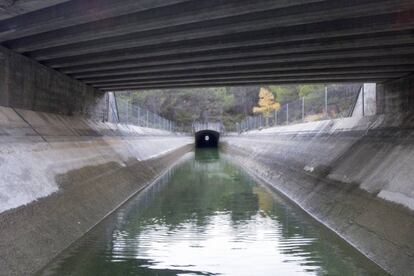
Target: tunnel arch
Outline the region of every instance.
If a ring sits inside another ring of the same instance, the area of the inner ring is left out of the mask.
[[[212,130],[202,130],[195,133],[195,146],[198,148],[214,147],[218,147],[219,140],[220,134],[219,132]]]

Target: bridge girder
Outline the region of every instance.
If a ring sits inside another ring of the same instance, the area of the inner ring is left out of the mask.
[[[124,1],[104,0],[83,1],[79,0],[13,1],[0,1],[0,43],[4,46],[101,90],[119,90],[230,85],[245,85],[275,83],[363,81],[381,81],[400,78],[414,71],[414,2],[410,0],[284,0],[280,1],[268,0],[213,0],[209,1],[187,0],[128,0]]]

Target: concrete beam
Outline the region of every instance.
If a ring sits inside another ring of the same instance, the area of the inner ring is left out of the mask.
[[[159,8],[151,13],[144,13],[140,12],[116,17],[54,31],[39,34],[12,41],[7,42],[7,46],[15,51],[24,52],[53,47],[77,42],[88,41],[110,37],[123,35],[183,25],[196,23],[229,17],[245,15],[261,12],[269,13],[269,10],[279,9],[293,6],[297,10],[299,5],[306,3],[307,6],[314,2],[325,2],[321,0],[312,0],[308,1],[300,0],[283,1],[265,0],[257,2],[253,2],[249,0],[230,0],[226,1],[218,0],[211,0],[209,1],[189,1],[176,5]],[[96,32],[99,28],[100,32]]]
[[[12,0],[0,0],[0,20],[2,20],[13,17],[31,12],[51,6],[55,5],[69,1],[70,0]]]
[[[281,53],[296,53],[346,49],[355,49],[367,47],[381,47],[395,45],[411,44],[414,43],[414,34],[410,31],[392,32],[376,34],[372,35],[348,36],[335,39],[322,39],[297,41],[293,43],[277,43],[279,39],[273,36],[262,36],[258,38],[257,36],[239,36],[236,38],[225,38],[199,41],[185,44],[176,43],[163,46],[143,47],[92,54],[49,60],[43,63],[51,68],[60,68],[69,67],[62,70],[62,72],[71,73],[79,71],[87,71],[96,65],[102,66],[113,65],[122,65],[132,59],[147,58],[166,58],[170,56],[179,56],[184,57],[188,55],[218,54],[223,53],[243,50],[261,51],[268,48],[272,49],[274,54]]]
[[[167,71],[205,69],[209,68],[214,71],[215,68],[231,66],[238,66],[249,65],[253,67],[260,64],[280,64],[304,62],[331,61],[331,63],[340,62],[345,59],[381,57],[389,57],[406,55],[407,58],[411,58],[411,63],[413,63],[414,46],[402,47],[395,51],[382,48],[376,51],[370,50],[346,51],[336,51],[324,53],[308,54],[275,55],[271,56],[266,56],[230,58],[228,59],[225,58],[216,60],[206,61],[185,62],[176,64],[167,64],[157,65],[150,61],[146,63],[137,63],[143,66],[121,69],[103,70],[99,71],[71,74],[71,76],[78,79],[82,79],[94,77],[111,76],[131,74],[146,73],[151,72],[155,73]]]
[[[156,32],[141,33],[87,42],[83,42],[35,51],[26,54],[37,60],[45,61],[44,60],[102,52],[114,50],[176,42],[187,43],[197,39],[215,39],[219,37],[246,35],[257,35],[257,32],[262,31],[268,36],[272,36],[278,38],[277,43],[317,39],[330,37],[336,39],[342,36],[369,34],[380,32],[410,30],[414,27],[414,18],[410,17],[402,24],[395,24],[395,18],[408,16],[404,13],[392,13],[378,16],[346,19],[329,22],[322,22],[310,24],[301,24],[296,26],[282,27],[277,28],[277,20],[273,20],[268,18],[248,21],[243,20],[235,22],[231,21],[226,25],[222,24],[198,26],[190,26],[184,29],[178,28],[174,28],[163,30]]]
[[[45,32],[64,28],[72,26],[91,22],[125,14],[153,9],[159,7],[171,5],[189,0],[142,0],[138,1],[134,0],[115,1],[111,0],[73,0],[62,4],[43,9],[38,10],[22,17],[14,17],[0,22],[0,35],[1,41],[9,40]]]
[[[229,82],[212,82],[208,83],[204,82],[200,82],[187,84],[178,84],[174,85],[170,84],[164,85],[152,85],[112,87],[100,90],[104,91],[112,91],[117,92],[121,91],[142,90],[167,89],[176,89],[180,88],[184,89],[189,88],[214,87],[245,86],[270,85],[302,84],[308,84],[315,83],[319,84],[340,83],[344,83],[348,82],[352,83],[365,81],[370,82],[376,82],[374,83],[382,82],[386,79],[382,78],[376,78],[356,77],[352,77],[348,78],[340,76],[342,77],[320,78],[308,78],[289,80],[265,80],[251,81]]]
[[[301,76],[278,78],[268,78],[264,77],[256,78],[245,78],[225,80],[218,80],[206,81],[202,80],[198,81],[180,81],[165,83],[142,83],[123,85],[104,86],[99,88],[104,91],[129,90],[136,88],[139,89],[149,89],[158,88],[193,86],[204,86],[206,87],[223,85],[224,86],[234,86],[246,84],[247,85],[257,85],[293,83],[306,83],[310,81],[322,82],[327,81],[333,81],[342,82],[343,80],[348,81],[360,82],[362,80],[376,81],[374,82],[383,81],[389,79],[397,79],[405,76],[408,74],[394,73],[389,73],[379,74],[374,74],[341,75],[333,75],[329,76],[323,75],[316,75],[309,77],[299,77]]]
[[[409,66],[367,67],[359,69],[358,68],[318,70],[298,71],[285,71],[267,72],[231,74],[198,75],[194,76],[174,77],[164,78],[160,77],[156,78],[144,79],[140,78],[120,81],[113,81],[99,82],[93,85],[94,87],[99,88],[114,86],[127,86],[151,84],[168,84],[182,82],[216,81],[224,81],[244,79],[244,80],[253,79],[258,79],[262,78],[267,79],[273,78],[292,77],[302,78],[315,75],[328,77],[332,75],[345,75],[349,76],[353,75],[384,76],[384,74],[394,74],[398,76],[408,74],[412,71],[414,71],[414,65],[410,65]]]
[[[327,61],[306,62],[271,64],[262,64],[244,65],[236,66],[232,65],[220,67],[215,67],[213,71],[209,68],[203,69],[193,69],[189,70],[185,69],[153,73],[154,72],[140,73],[132,73],[116,76],[117,75],[98,77],[88,78],[82,79],[82,81],[89,84],[93,84],[112,81],[120,81],[129,80],[142,77],[157,76],[160,78],[167,77],[173,77],[189,75],[202,75],[233,74],[280,71],[289,71],[291,72],[307,70],[314,70],[315,73],[321,70],[344,69],[371,67],[406,66],[410,66],[414,64],[413,60],[413,56],[394,56],[392,57],[357,58],[352,59],[338,60],[334,63]]]
[[[270,58],[275,62],[302,61],[331,59],[339,57],[343,58],[350,57],[362,57],[383,56],[399,54],[414,54],[414,38],[411,44],[404,44],[404,46],[381,46],[358,49],[359,48],[344,48],[347,50],[334,51],[330,51],[322,46],[318,47],[320,51],[311,51],[307,52],[307,48],[300,45],[298,46],[293,45],[290,47],[286,46],[257,48],[250,48],[238,50],[217,51],[196,53],[189,55],[176,55],[157,58],[149,57],[151,58],[131,59],[127,61],[122,61],[99,64],[96,65],[92,64],[82,66],[65,68],[59,70],[66,74],[72,74],[76,77],[92,72],[94,74],[103,71],[112,71],[116,70],[120,72],[125,72],[125,69],[130,68],[135,69],[140,67],[192,63],[199,63],[211,61],[217,62],[221,60],[228,61],[234,59],[239,59],[254,58],[257,60],[264,58],[262,57]],[[304,53],[300,52],[301,48]],[[340,47],[340,44],[335,44]]]
[[[412,0],[362,0],[358,1],[340,0],[283,0],[279,1],[261,0],[254,2],[250,0],[216,0],[206,1],[184,0],[127,0],[122,2],[109,0],[93,0],[89,1],[73,0],[0,21],[0,41],[4,45],[73,77],[98,87],[136,85],[170,84],[178,85],[248,81],[267,81],[275,78],[288,81],[296,75],[300,80],[339,77],[349,81],[356,75],[349,69],[379,66],[376,70],[358,71],[359,76],[380,79],[386,76],[392,78],[407,73],[407,68],[414,64],[414,18],[412,14]],[[391,72],[390,67],[399,69]]]

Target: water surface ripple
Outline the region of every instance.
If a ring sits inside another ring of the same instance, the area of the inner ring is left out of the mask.
[[[252,275],[384,275],[383,271],[318,223],[274,192],[255,181],[239,168],[219,156],[217,151],[203,150],[192,153],[155,183],[137,195],[62,253],[43,270],[38,275]]]

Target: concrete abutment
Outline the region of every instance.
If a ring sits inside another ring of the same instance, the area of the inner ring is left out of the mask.
[[[71,115],[82,116],[102,121],[106,118],[108,110],[107,103],[107,96],[105,93],[56,71],[44,66],[39,63],[4,47],[0,46],[0,106],[66,115]]]

